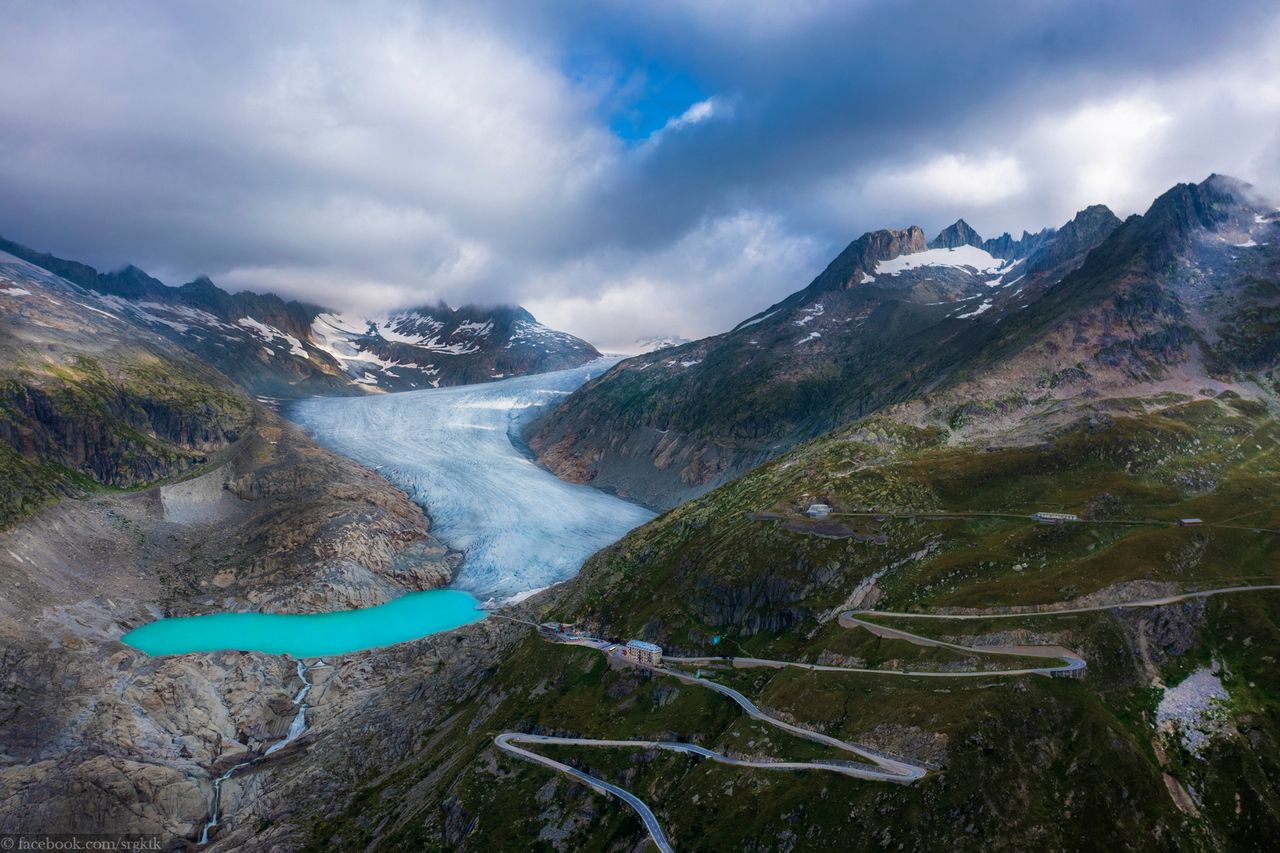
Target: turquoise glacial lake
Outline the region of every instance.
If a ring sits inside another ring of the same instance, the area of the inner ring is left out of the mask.
[[[409,593],[382,605],[361,609],[313,614],[221,613],[162,619],[139,627],[121,637],[123,642],[152,656],[228,650],[253,651],[304,658],[332,656],[409,641],[485,619],[486,612],[478,608],[478,601],[470,594],[456,588]]]

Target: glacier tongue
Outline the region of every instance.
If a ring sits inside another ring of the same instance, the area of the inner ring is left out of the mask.
[[[562,482],[526,457],[513,442],[523,424],[617,361],[601,359],[579,368],[487,383],[360,398],[313,398],[296,403],[288,414],[327,447],[375,469],[422,505],[433,520],[433,533],[466,555],[454,585],[482,598],[508,598],[573,577],[588,556],[654,516],[648,510],[589,487]]]

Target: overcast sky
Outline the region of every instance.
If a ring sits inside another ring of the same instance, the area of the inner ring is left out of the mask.
[[[846,243],[869,229],[920,224],[931,234],[963,215],[983,236],[1059,224],[1088,203],[1107,203],[1120,215],[1141,211],[1163,189],[1219,171],[1250,180],[1273,194],[1280,185],[1280,10],[1274,1],[842,2],[766,0],[411,3],[0,2],[0,235],[107,269],[133,262],[174,285],[204,273],[228,289],[268,290],[362,313],[429,301],[520,302],[545,322],[617,350],[646,335],[701,336],[723,330],[808,282]]]

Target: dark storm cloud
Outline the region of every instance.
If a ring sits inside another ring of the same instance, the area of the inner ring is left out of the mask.
[[[918,222],[932,230],[961,215],[986,231],[1054,224],[1098,200],[1129,212],[1172,183],[1219,170],[1274,183],[1280,97],[1279,18],[1272,3],[867,3],[781,2],[418,4],[388,1],[372,4],[0,4],[0,234],[107,267],[133,261],[176,280],[204,272],[231,286],[274,289],[341,307],[372,309],[434,298],[521,301],[553,322],[613,346],[650,333],[704,334],[727,327],[806,281],[844,242],[866,229]]]
[[[1003,138],[1043,112],[1094,96],[1119,95],[1134,82],[1213,65],[1242,46],[1275,47],[1274,3],[1241,4],[1230,10],[1204,3],[924,3],[849,4],[820,10],[793,28],[734,21],[728,4],[695,27],[673,15],[637,21],[613,36],[621,43],[639,33],[646,53],[687,71],[707,89],[733,100],[733,121],[709,122],[698,132],[667,141],[660,153],[626,176],[625,233],[667,239],[673,222],[682,230],[710,209],[731,209],[743,204],[783,205],[805,226],[847,234],[849,224],[807,215],[810,189],[851,165],[867,170]],[[1268,37],[1258,42],[1258,22],[1268,24]]]

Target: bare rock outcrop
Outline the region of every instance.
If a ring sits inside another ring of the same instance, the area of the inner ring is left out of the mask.
[[[406,592],[448,584],[458,557],[430,534],[430,521],[418,506],[376,474],[318,448],[298,430],[259,408],[253,428],[194,485],[178,489],[180,512],[157,489],[61,501],[0,534],[0,832],[71,832],[157,835],[175,844],[196,839],[212,808],[212,779],[282,740],[296,711],[291,700],[300,687],[294,666],[284,657],[232,652],[152,658],[119,642],[126,630],[161,616],[243,609],[289,612],[331,610],[379,604]],[[470,647],[459,658],[447,643],[433,656],[389,650],[386,658],[356,657],[335,663],[309,698],[316,739],[330,717],[354,721],[365,703],[410,702],[407,691],[387,688],[397,677],[419,686],[418,702],[435,690],[424,685],[450,661],[488,653]],[[241,810],[272,820],[291,806],[273,798],[277,766],[290,764],[293,745],[228,780],[221,793],[227,828]],[[413,748],[408,735],[382,743],[369,757]],[[444,683],[442,695],[471,683],[464,679]],[[334,743],[348,743],[349,729],[333,729]],[[346,767],[348,750],[337,749],[333,760]]]

